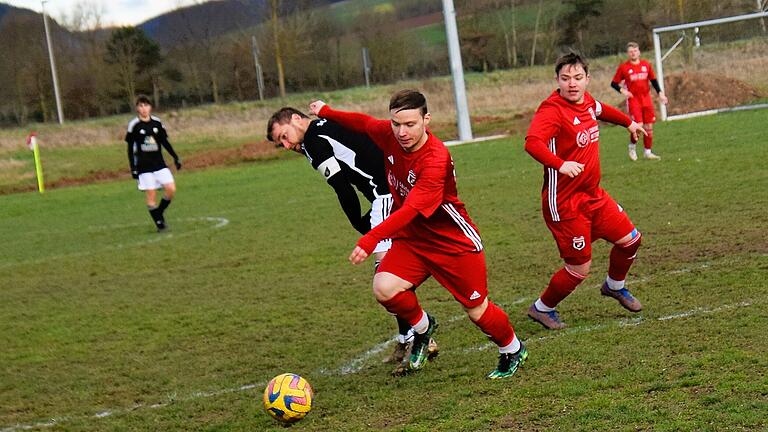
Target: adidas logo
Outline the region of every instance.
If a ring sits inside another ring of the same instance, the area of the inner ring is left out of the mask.
[[[389,155],[388,158],[387,158],[390,163],[390,164],[394,164],[394,160],[392,155]]]
[[[578,118],[579,117],[574,117],[573,124],[573,125],[577,125],[581,124],[581,123]]]
[[[469,298],[471,300],[475,300],[481,297],[480,293],[476,292],[478,291],[473,291],[473,292]]]

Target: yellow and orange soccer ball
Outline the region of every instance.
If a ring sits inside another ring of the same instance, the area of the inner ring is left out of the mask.
[[[264,392],[263,401],[265,409],[272,417],[281,422],[286,423],[293,423],[302,419],[308,414],[312,407],[313,397],[313,391],[311,386],[305,379],[298,375],[290,373],[284,373],[273,378],[267,386]]]

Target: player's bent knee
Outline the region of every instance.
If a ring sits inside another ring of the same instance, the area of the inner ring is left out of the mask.
[[[615,243],[616,246],[629,252],[633,254],[638,250],[641,244],[642,240],[642,235],[637,229],[633,229],[633,231],[622,239]]]
[[[391,299],[399,293],[411,288],[413,285],[393,274],[384,272],[380,272],[374,276],[373,285],[373,293],[377,301],[386,301]]]
[[[582,257],[578,258],[565,258],[565,265],[566,269],[570,271],[586,278],[589,274],[591,267],[591,262],[592,262],[590,257]]]
[[[473,321],[479,321],[482,316],[488,308],[489,302],[487,298],[479,305],[471,308],[464,308],[469,317]]]

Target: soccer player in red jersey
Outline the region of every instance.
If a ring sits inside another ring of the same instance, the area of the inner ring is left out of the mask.
[[[591,242],[601,237],[614,245],[611,251],[607,278],[601,289],[601,295],[613,297],[625,308],[633,312],[641,311],[643,305],[625,289],[625,278],[639,248],[641,236],[624,211],[600,186],[599,132],[598,119],[626,127],[631,134],[644,133],[643,128],[617,109],[597,101],[585,90],[590,80],[587,63],[578,53],[569,53],[558,58],[555,69],[558,87],[537,109],[526,136],[525,149],[535,159],[544,165],[544,183],[542,193],[542,210],[546,224],[553,235],[565,265],[551,277],[549,284],[527,312],[530,317],[549,329],[559,329],[565,327],[555,309],[589,274],[591,262]]]
[[[640,52],[639,45],[635,42],[628,42],[627,47],[628,60],[619,65],[610,86],[627,98],[627,109],[631,119],[643,127],[646,133],[643,138],[644,150],[644,158],[658,161],[661,158],[652,152],[653,126],[655,119],[654,108],[650,93],[649,83],[654,87],[662,103],[666,105],[669,100],[660,88],[653,69],[649,62],[640,58]],[[629,156],[632,161],[637,160],[636,145],[638,136],[630,134]],[[624,87],[620,86],[623,81]]]
[[[402,90],[393,95],[389,104],[390,120],[379,120],[364,114],[333,110],[322,101],[314,101],[309,107],[312,113],[340,124],[344,127],[367,134],[384,153],[387,181],[394,200],[391,216],[360,238],[349,258],[353,264],[359,264],[371,254],[378,241],[391,237],[394,243],[378,268],[373,283],[373,291],[376,298],[389,312],[408,321],[415,333],[407,371],[420,370],[425,364],[429,339],[437,326],[436,320],[422,309],[415,294],[416,288],[431,275],[462,304],[470,319],[498,345],[500,354],[497,368],[486,376],[492,379],[509,377],[524,363],[528,355],[527,350],[516,336],[506,313],[488,299],[486,268],[482,242],[477,229],[458,197],[452,158],[444,144],[427,129],[431,117],[424,96],[416,90]]]

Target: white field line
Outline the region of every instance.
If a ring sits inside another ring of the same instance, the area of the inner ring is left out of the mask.
[[[118,250],[133,247],[142,246],[173,238],[186,237],[204,229],[219,229],[229,224],[229,220],[222,217],[194,217],[177,219],[179,221],[193,222],[202,221],[211,225],[195,228],[191,230],[179,233],[160,233],[156,236],[148,239],[125,243],[119,243],[107,245],[96,249],[90,249],[86,251],[58,254],[24,261],[0,263],[0,269],[30,264],[39,264],[58,259],[85,256],[100,253],[110,250]],[[92,227],[88,227],[88,231],[93,232],[105,231],[115,229],[123,229],[135,227],[146,227],[147,223],[111,225]]]
[[[157,409],[166,407],[175,402],[183,402],[261,388],[266,386],[267,382],[258,382],[235,387],[211,391],[198,391],[181,398],[174,394],[168,395],[166,400],[151,404],[136,404],[129,407],[100,411],[89,416],[66,416],[56,417],[44,422],[14,425],[0,429],[0,432],[14,432],[47,428],[60,425],[65,422],[76,418],[85,419],[99,419],[115,415],[119,415],[143,409]],[[600,324],[563,330],[552,335],[526,340],[525,343],[538,342],[574,334],[587,333],[607,328],[612,325],[625,326],[634,326],[646,323],[659,322],[699,315],[716,313],[721,311],[750,306],[752,303],[744,301],[736,304],[728,304],[713,308],[698,308],[649,320],[639,317],[618,320],[612,323]],[[378,344],[367,351],[339,368],[333,369],[321,368],[316,373],[326,375],[346,375],[359,372],[368,360],[385,349],[394,339]],[[695,270],[710,268],[709,264],[704,264],[696,267],[671,271],[667,273],[671,275],[691,272]],[[497,347],[493,342],[474,347],[466,348],[464,352],[482,351]],[[466,317],[466,313],[449,318],[446,322],[455,322]],[[522,303],[530,299],[520,298],[508,304],[513,305]],[[649,281],[651,277],[634,280],[633,284]],[[228,221],[217,224],[216,228],[226,225]]]

